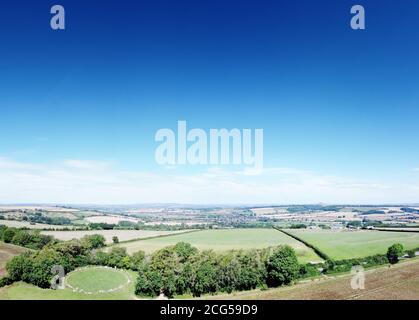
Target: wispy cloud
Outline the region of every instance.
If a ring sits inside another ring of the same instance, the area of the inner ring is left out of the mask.
[[[111,163],[109,162],[98,161],[86,160],[78,160],[72,159],[74,160],[67,160],[63,162],[63,165],[69,168],[78,169],[98,170],[102,170],[107,168],[110,167]]]
[[[7,203],[29,202],[58,203],[139,203],[143,202],[214,203],[241,203],[245,204],[256,203],[369,203],[392,202],[418,202],[418,186],[377,183],[373,181],[362,181],[293,168],[268,168],[255,172],[247,170],[229,170],[219,167],[213,167],[197,173],[181,173],[175,168],[154,172],[121,170],[113,163],[100,161],[73,159],[51,164],[39,164],[18,162],[11,159],[0,158],[0,202]]]

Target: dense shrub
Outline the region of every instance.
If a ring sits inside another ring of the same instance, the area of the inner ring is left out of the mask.
[[[409,258],[412,258],[416,256],[416,250],[407,250],[406,252]]]
[[[0,288],[11,284],[13,283],[13,281],[10,277],[6,276],[2,278],[0,278]]]
[[[81,240],[83,244],[87,247],[91,249],[96,249],[100,248],[105,247],[106,243],[106,240],[104,236],[102,235],[96,234],[92,234],[94,235],[88,235],[84,236]]]
[[[287,246],[279,246],[273,253],[268,260],[267,269],[268,276],[267,281],[268,286],[275,287],[281,285],[290,283],[297,278],[299,270],[299,266],[295,252],[291,247]]]
[[[17,232],[19,230],[15,228],[6,228],[2,233],[2,240],[6,243],[11,243],[13,238]]]
[[[40,234],[40,231],[20,229],[15,228],[11,227],[3,226],[0,229],[0,240],[6,242],[4,243],[9,243],[25,247],[36,250],[42,248],[49,243],[54,242],[54,237]]]
[[[352,267],[361,265],[365,268],[370,268],[376,266],[387,264],[388,262],[387,256],[382,254],[376,254],[376,255],[359,258],[352,259],[336,260],[329,260],[321,266],[324,268],[324,272],[330,274],[336,273],[347,272],[351,271]]]
[[[404,251],[403,245],[398,243],[394,244],[388,248],[387,255],[388,261],[392,264],[394,264],[398,262],[399,261],[399,257],[403,255]]]
[[[306,265],[301,265],[299,269],[299,278],[308,278],[318,276],[321,274],[317,266],[310,264],[304,264]]]

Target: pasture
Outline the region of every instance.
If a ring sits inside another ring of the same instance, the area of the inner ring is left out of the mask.
[[[120,246],[125,247],[130,254],[140,250],[150,253],[167,246],[174,245],[179,242],[186,242],[201,250],[212,249],[219,252],[235,249],[250,249],[271,247],[281,245],[288,245],[295,249],[300,262],[304,263],[312,261],[321,261],[321,259],[310,249],[303,244],[284,234],[276,230],[272,229],[225,229],[221,230],[206,230],[169,236],[150,239],[135,241],[122,244]]]
[[[136,239],[146,239],[148,238],[162,236],[186,232],[184,231],[163,231],[141,230],[87,230],[83,231],[42,231],[41,233],[45,235],[50,235],[54,237],[59,240],[66,241],[74,239],[80,239],[87,235],[99,234],[104,236],[108,244],[112,243],[112,237],[117,236],[120,242],[126,241],[130,241]]]
[[[386,232],[358,230],[351,231],[345,230],[286,230],[307,242],[315,246],[335,260],[357,258],[378,254],[385,254],[389,246],[395,243],[401,243],[405,249],[413,249],[419,247],[419,233],[397,232]]]
[[[11,258],[24,252],[30,250],[25,248],[18,246],[1,242],[0,243],[0,277],[4,276],[6,274],[6,270],[5,269],[7,261],[11,259]]]

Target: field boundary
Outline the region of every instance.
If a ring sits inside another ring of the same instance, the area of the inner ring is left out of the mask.
[[[152,236],[144,238],[138,238],[122,241],[115,243],[108,244],[106,247],[110,247],[117,246],[121,244],[127,244],[125,243],[135,242],[139,241],[152,239],[164,237],[168,237],[173,236],[186,234],[195,232],[204,231],[201,229],[196,229],[192,230],[188,230],[171,234],[165,234]]]
[[[275,227],[272,227],[276,230],[283,233],[292,238],[302,243],[306,246],[312,249],[318,256],[327,261],[334,261],[328,255],[315,246],[297,236],[293,235],[293,234],[288,232],[283,229]]]
[[[419,233],[419,230],[409,230],[403,229],[399,230],[395,229],[377,228],[373,228],[375,229],[368,229],[366,230],[374,231],[391,232],[397,232],[414,233]]]

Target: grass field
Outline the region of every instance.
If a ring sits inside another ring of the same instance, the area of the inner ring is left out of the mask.
[[[116,269],[103,267],[89,267],[76,270],[67,275],[66,280],[68,286],[74,290],[78,291],[94,293],[104,292],[109,291],[109,292],[118,290],[115,290],[129,284],[132,280],[130,276],[124,271]]]
[[[67,282],[72,286],[77,286],[86,291],[95,291],[92,294],[76,291],[69,287],[62,290],[43,289],[23,282],[18,282],[6,287],[0,288],[0,300],[22,300],[26,299],[37,300],[125,300],[136,299],[135,294],[135,286],[136,272],[107,269],[101,269],[93,267],[91,268],[78,270],[68,275]],[[106,291],[116,287],[123,286],[120,289],[112,292],[98,292],[101,290]],[[130,283],[126,285],[127,281],[127,276],[131,279]]]
[[[419,233],[395,232],[366,231],[316,230],[289,230],[287,231],[297,236],[311,244],[317,247],[332,258],[337,260],[342,259],[355,258],[379,254],[385,254],[389,246],[395,243],[401,243],[407,249],[419,248]]]
[[[42,231],[41,233],[45,235],[51,235],[57,239],[65,241],[73,239],[79,239],[87,235],[100,234],[104,236],[108,244],[112,242],[112,237],[117,236],[120,242],[125,241],[136,239],[144,239],[158,236],[174,234],[186,231],[163,231],[141,230],[89,230],[87,231]]]
[[[0,243],[0,277],[2,277],[6,272],[5,268],[7,261],[11,259],[12,257],[20,254],[28,250],[28,249],[18,246],[1,242]]]
[[[121,244],[130,253],[142,250],[148,253],[155,251],[169,245],[173,245],[179,242],[186,242],[200,249],[212,249],[219,252],[234,249],[243,249],[262,248],[284,244],[289,245],[295,249],[300,262],[305,263],[311,261],[321,261],[321,259],[310,249],[303,244],[284,234],[274,229],[229,229],[227,230],[206,230],[189,233],[137,241]]]
[[[358,299],[363,300],[419,300],[419,258],[394,265],[390,268],[387,266],[375,269],[367,270],[365,274],[365,290],[353,290],[350,286],[352,275],[348,274],[320,279],[310,280],[292,286],[266,290],[265,291],[257,290],[214,296],[208,296],[204,298],[213,299],[233,299],[256,300],[260,299],[267,300],[354,300]]]

